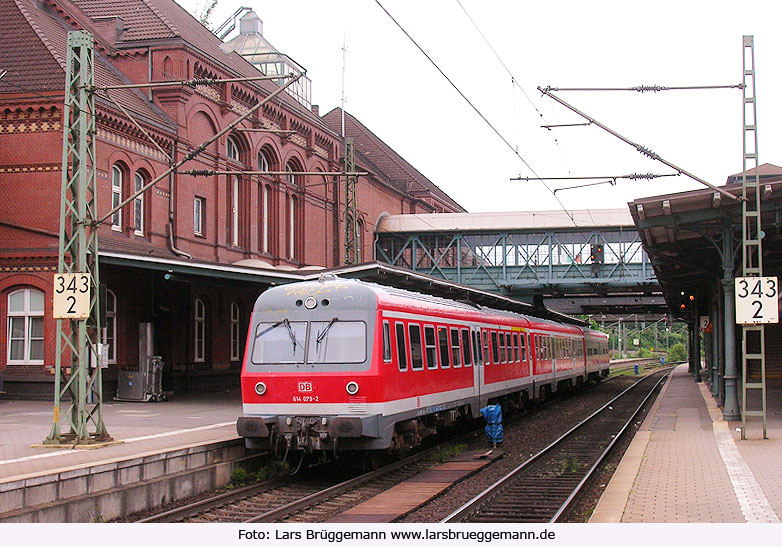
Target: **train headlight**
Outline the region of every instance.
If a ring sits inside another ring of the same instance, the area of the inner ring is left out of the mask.
[[[305,299],[304,304],[305,308],[309,309],[310,310],[314,309],[317,305],[317,301],[314,297],[310,296]]]
[[[350,381],[346,386],[346,390],[349,395],[354,395],[359,391],[359,387],[357,383],[353,381]]]
[[[264,382],[259,382],[254,386],[255,392],[259,395],[264,395],[266,391],[267,388]]]

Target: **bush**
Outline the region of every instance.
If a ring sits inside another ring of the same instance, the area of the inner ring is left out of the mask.
[[[669,362],[686,361],[688,358],[688,353],[685,345],[681,343],[675,343],[671,348],[669,352],[668,359]]]
[[[255,475],[255,481],[261,482],[278,478],[290,474],[290,468],[288,462],[280,462],[275,460],[269,465],[259,469]]]
[[[245,469],[241,468],[237,468],[232,471],[231,476],[231,483],[235,485],[244,483],[248,479],[248,475]]]

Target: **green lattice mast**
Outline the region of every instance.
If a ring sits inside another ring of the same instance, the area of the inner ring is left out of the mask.
[[[100,324],[96,186],[95,181],[95,114],[93,90],[94,72],[94,44],[91,34],[79,31],[69,33],[63,124],[63,151],[58,274],[85,274],[80,279],[81,286],[87,287],[89,307],[85,319],[57,319],[54,418],[53,428],[43,444],[83,444],[111,441],[102,420],[101,354],[98,350]],[[69,431],[62,433],[60,423],[60,405],[69,396],[71,406],[65,417]],[[91,356],[97,366],[90,366]],[[70,377],[64,368],[70,367]]]

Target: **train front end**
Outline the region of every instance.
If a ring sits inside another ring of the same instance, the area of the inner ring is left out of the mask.
[[[244,416],[237,420],[237,431],[249,448],[271,450],[280,457],[291,451],[308,453],[382,449],[390,444],[390,436],[379,420],[382,389],[372,357],[376,340],[377,296],[369,286],[360,282],[327,276],[317,281],[290,284],[269,289],[258,298],[251,317],[241,377]]]

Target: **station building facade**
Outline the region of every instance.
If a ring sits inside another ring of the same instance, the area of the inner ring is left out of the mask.
[[[75,29],[91,33],[95,39],[95,85],[99,87],[201,78],[199,85],[97,91],[96,96],[96,185],[99,217],[218,133],[278,88],[274,81],[213,82],[209,80],[255,78],[262,73],[171,0],[11,0],[0,5],[0,58],[5,72],[0,81],[0,353],[0,365],[10,395],[51,396],[55,358],[55,321],[52,317],[53,274],[57,271],[67,33]],[[101,281],[106,285],[106,326],[102,335],[109,361],[103,378],[110,390],[119,369],[138,367],[140,325],[153,325],[155,352],[164,360],[164,388],[180,392],[236,385],[251,309],[259,293],[272,284],[291,282],[302,272],[341,266],[344,261],[344,178],[330,174],[343,171],[342,111],[335,110],[324,116],[298,96],[283,92],[166,178],[108,218],[98,227]],[[465,211],[348,113],[348,135],[355,138],[357,168],[366,174],[357,181],[360,258],[372,260],[374,225],[383,214]],[[222,172],[201,176],[183,173],[192,170]],[[273,174],[241,174],[244,170]]]

